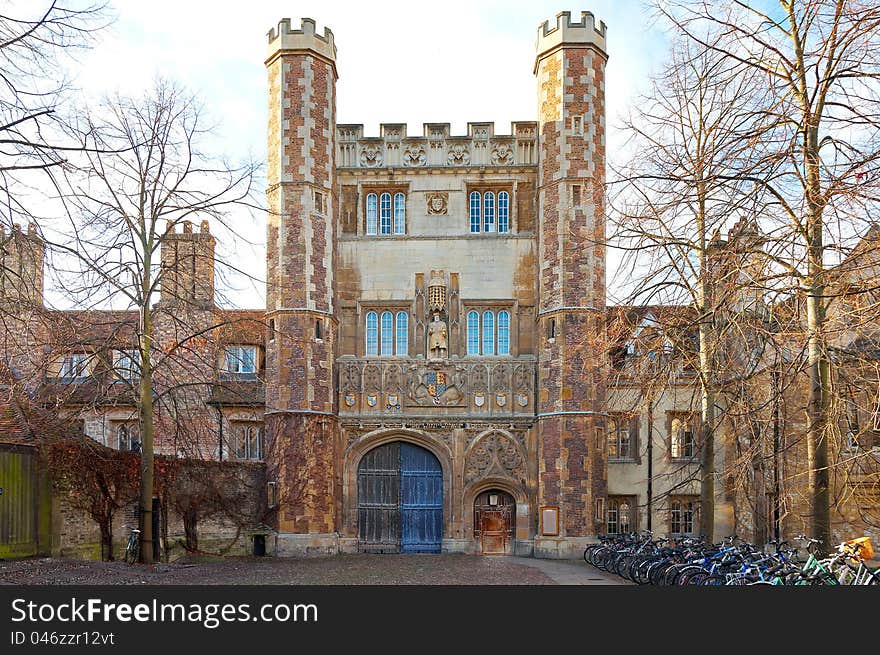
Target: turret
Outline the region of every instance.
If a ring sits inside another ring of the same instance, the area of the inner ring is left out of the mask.
[[[557,15],[555,28],[544,22],[538,29],[534,72],[537,78],[539,179],[539,307],[537,328],[539,344],[539,505],[559,507],[559,537],[536,540],[536,552],[550,556],[569,556],[584,544],[600,525],[606,485],[605,457],[596,445],[604,436],[604,397],[605,220],[604,216],[605,134],[604,73],[607,57],[605,24],[596,25],[593,14],[582,11],[580,21],[573,21],[568,11]]]
[[[334,498],[336,425],[333,374],[337,328],[334,269],[336,238],[336,48],[331,30],[318,33],[313,19],[303,18],[299,29],[293,29],[288,18],[268,33],[267,69],[269,78],[268,145],[267,312],[269,335],[266,351],[266,427],[269,474],[279,493],[275,522],[280,533],[279,548],[282,552],[303,552],[324,538],[330,550],[337,526]]]
[[[193,232],[193,223],[183,220],[181,232],[177,231],[174,224],[170,223],[161,241],[161,259],[162,271],[160,301],[163,305],[179,304],[206,309],[214,306],[215,238],[210,233],[208,221],[201,221],[199,232]]]
[[[31,307],[43,307],[45,243],[38,233],[36,225],[32,223],[28,225],[27,232],[23,232],[20,225],[15,224],[9,233],[0,226],[0,305],[27,305]]]

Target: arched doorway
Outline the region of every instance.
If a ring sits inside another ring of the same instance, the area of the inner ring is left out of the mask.
[[[480,544],[482,553],[487,554],[513,554],[515,528],[516,508],[515,499],[509,493],[496,489],[481,492],[474,500],[474,535]]]
[[[358,467],[358,523],[359,549],[366,552],[440,552],[442,536],[443,477],[440,463],[432,453],[424,448],[405,442],[390,442],[371,450],[362,457]]]

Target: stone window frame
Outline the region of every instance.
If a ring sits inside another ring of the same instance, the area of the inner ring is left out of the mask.
[[[669,535],[673,537],[686,536],[694,536],[699,530],[700,496],[695,494],[681,494],[669,496],[667,519]],[[674,530],[675,527],[684,528],[690,527],[690,530]],[[680,517],[676,518],[678,512],[682,513]],[[689,519],[686,517],[689,512]],[[691,505],[687,509],[686,505]]]
[[[666,412],[666,449],[668,461],[677,462],[695,462],[699,450],[698,425],[699,417],[694,411],[670,410]],[[685,426],[690,428],[691,436],[691,454],[687,455],[673,455],[673,422],[676,420],[681,420]]]
[[[241,342],[224,343],[220,355],[220,359],[219,366],[221,379],[232,380],[238,379],[241,380],[256,379],[263,368],[263,355],[262,346],[258,344]],[[253,358],[253,371],[235,371],[228,368],[230,349],[247,348],[253,349],[254,353]]]
[[[118,382],[131,382],[137,380],[139,376],[138,364],[136,363],[139,359],[139,350],[130,348],[126,349],[119,348],[113,350],[113,370]]]
[[[462,334],[463,347],[461,351],[467,358],[504,358],[517,356],[517,317],[515,301],[478,301],[462,300],[462,313],[464,328],[461,332]],[[493,354],[483,354],[483,317],[485,312],[493,312]],[[470,354],[468,348],[469,317],[471,312],[478,312],[478,340],[479,354]],[[504,354],[498,354],[499,332],[499,323],[498,316],[500,312],[508,312],[508,352]]]
[[[229,459],[236,461],[263,461],[265,458],[265,426],[263,421],[240,419],[233,419],[229,421],[229,427],[230,441],[227,453]],[[241,457],[240,440],[242,430],[256,430],[257,442],[257,453],[250,453],[251,441],[249,433],[245,440],[245,456]]]
[[[125,452],[139,452],[141,443],[140,434],[140,427],[138,419],[129,419],[120,420],[111,420],[110,423],[112,444],[112,448]],[[124,432],[127,442],[127,448],[123,449],[121,440]]]
[[[84,380],[91,376],[96,362],[95,354],[86,350],[76,350],[64,354],[57,358],[56,362],[57,366],[57,373],[56,377],[63,380]]]
[[[361,189],[361,209],[363,218],[360,222],[360,236],[372,238],[399,238],[408,236],[407,217],[409,213],[408,208],[410,189],[408,184],[377,183],[375,184],[364,184]],[[390,200],[389,232],[385,233],[381,232],[381,198],[382,194],[389,194]],[[369,197],[374,194],[376,198],[376,232],[369,232],[370,225],[368,220],[369,208]],[[403,210],[402,231],[398,231],[397,227],[396,198],[399,194],[403,196],[402,203]]]
[[[638,529],[637,497],[634,495],[609,495],[606,500],[605,517],[605,528],[606,534],[620,534],[636,532]],[[619,530],[620,524],[620,508],[623,503],[628,503],[627,516],[628,514],[627,528],[624,533]],[[614,527],[612,530],[612,523]]]
[[[608,463],[640,463],[639,448],[640,416],[636,414],[619,412],[617,413],[610,413],[606,425],[607,447],[606,445],[607,459]],[[621,432],[626,434],[627,451],[625,455],[620,454],[621,441],[620,436]],[[616,438],[611,437],[616,434]],[[618,454],[613,455],[614,451]]]
[[[474,236],[479,235],[485,236],[514,233],[514,224],[512,211],[515,206],[514,181],[495,183],[467,183],[466,188],[466,199],[468,227],[467,234]],[[507,193],[506,211],[507,215],[506,222],[507,228],[504,232],[499,229],[501,225],[500,214],[501,203],[499,198],[501,193]],[[479,232],[473,231],[473,203],[472,195],[479,192]],[[486,200],[487,194],[492,194],[493,217],[491,230],[486,230]]]
[[[413,341],[413,335],[414,323],[411,303],[395,302],[363,303],[360,307],[360,319],[358,323],[358,344],[359,356],[384,360],[399,359],[410,357]],[[382,334],[381,317],[384,312],[390,312],[392,317],[391,330],[392,341],[391,354],[382,355]],[[367,318],[370,313],[375,313],[377,320],[376,354],[368,353],[367,344]],[[398,315],[404,312],[407,316],[407,352],[398,353]]]

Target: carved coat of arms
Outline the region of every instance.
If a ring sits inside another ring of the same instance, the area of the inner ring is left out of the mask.
[[[474,404],[478,407],[482,407],[485,403],[485,395],[481,393],[478,393],[474,395]]]
[[[496,403],[498,407],[502,407],[506,406],[507,398],[506,394],[496,394]]]
[[[429,394],[433,398],[435,403],[439,403],[440,398],[446,390],[447,384],[446,373],[441,371],[431,371],[426,374],[425,381]]]
[[[350,407],[354,406],[356,401],[355,399],[355,395],[352,393],[346,393],[344,398],[346,406]]]

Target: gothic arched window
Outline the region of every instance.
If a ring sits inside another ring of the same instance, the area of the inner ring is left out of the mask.
[[[509,194],[505,190],[498,193],[498,233],[505,233],[509,232]]]
[[[384,311],[381,316],[380,352],[382,356],[391,356],[393,353],[393,314],[389,311]]]
[[[398,312],[396,316],[396,334],[395,355],[408,355],[408,314],[405,312]]]
[[[391,234],[391,213],[391,193],[382,193],[380,196],[380,234],[385,235]]]
[[[506,311],[499,311],[497,318],[497,349],[498,355],[510,355],[510,314]]]
[[[470,233],[481,233],[481,194],[475,191],[470,194]]]
[[[495,351],[494,344],[495,335],[494,334],[494,314],[490,311],[484,311],[482,318],[483,322],[482,329],[482,355],[493,355]]]
[[[495,232],[495,196],[494,192],[486,192],[483,197],[483,232]]]
[[[366,328],[365,332],[366,338],[366,355],[378,355],[378,317],[376,312],[371,311],[366,314]]]
[[[467,355],[479,355],[479,314],[475,311],[470,311],[467,316]]]
[[[377,230],[378,213],[377,204],[377,194],[373,193],[367,194],[366,211],[366,235],[377,235]]]
[[[402,193],[396,193],[394,197],[394,235],[402,235],[406,233],[405,222],[405,195]]]

